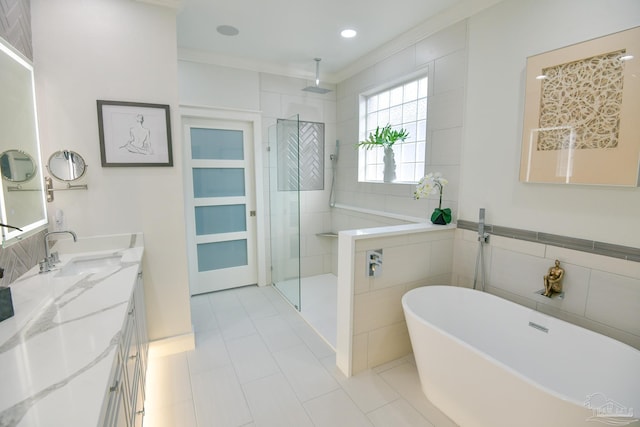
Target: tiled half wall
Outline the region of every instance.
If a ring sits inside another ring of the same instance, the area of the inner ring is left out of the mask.
[[[413,288],[430,284],[449,284],[452,272],[454,227],[438,228],[428,224],[413,224],[362,230],[354,230],[340,233],[339,246],[340,255],[338,273],[338,337],[336,355],[338,367],[347,375],[352,375],[410,354],[412,350],[401,304],[402,295]],[[366,251],[382,249],[382,274],[378,277],[368,277]],[[358,234],[365,230],[368,234]]]

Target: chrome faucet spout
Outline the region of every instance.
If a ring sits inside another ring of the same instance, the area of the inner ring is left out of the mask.
[[[51,257],[48,237],[52,235],[59,234],[70,234],[73,238],[74,242],[77,242],[77,236],[75,232],[68,230],[63,230],[61,231],[54,231],[45,233],[44,237],[45,255],[45,261],[49,262],[51,261]]]

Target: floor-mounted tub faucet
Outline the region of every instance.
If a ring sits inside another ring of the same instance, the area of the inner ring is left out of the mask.
[[[54,231],[45,233],[44,238],[45,254],[45,258],[40,263],[40,272],[42,273],[50,271],[51,266],[58,262],[59,260],[57,252],[53,254],[50,253],[50,250],[48,237],[55,234],[70,234],[73,238],[74,242],[77,242],[77,236],[75,232],[68,230],[62,231]]]

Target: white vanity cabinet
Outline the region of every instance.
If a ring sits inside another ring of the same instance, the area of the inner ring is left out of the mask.
[[[144,410],[146,369],[147,365],[148,345],[142,277],[142,273],[139,271],[136,285],[127,310],[126,319],[120,337],[120,341],[116,351],[117,353],[112,370],[112,378],[103,407],[104,413],[102,427],[142,427]]]
[[[71,239],[55,243],[60,255],[60,263],[46,273],[39,273],[37,265],[11,285],[15,316],[0,322],[0,357],[2,361],[0,388],[0,425],[5,425],[7,419],[14,426],[117,427],[140,427],[143,421],[148,343],[141,269],[144,246],[142,233],[82,238],[75,242]]]

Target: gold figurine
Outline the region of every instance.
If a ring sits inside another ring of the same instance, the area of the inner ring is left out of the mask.
[[[559,260],[555,260],[555,265],[549,268],[548,274],[544,276],[544,281],[545,291],[543,294],[544,296],[551,297],[553,293],[558,293],[562,292],[562,281],[564,274],[564,269],[561,268]]]

